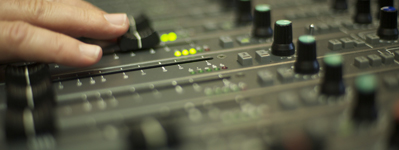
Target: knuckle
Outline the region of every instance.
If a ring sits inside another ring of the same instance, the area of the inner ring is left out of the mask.
[[[9,27],[8,38],[7,36],[8,42],[8,44],[12,46],[13,47],[18,47],[23,44],[26,43],[27,39],[29,39],[30,31],[31,28],[29,24],[28,23],[20,22],[16,22],[9,24],[8,29]]]
[[[46,1],[44,0],[31,0],[29,1],[28,1],[26,5],[28,13],[29,13],[34,17],[31,19],[39,19],[43,17],[46,13],[47,9],[49,9],[49,8]]]

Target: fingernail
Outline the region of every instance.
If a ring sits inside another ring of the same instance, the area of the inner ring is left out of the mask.
[[[127,15],[125,14],[105,14],[104,16],[107,21],[114,25],[118,26],[122,26],[126,24],[127,19]]]
[[[81,54],[85,56],[89,57],[94,60],[98,60],[97,59],[99,56],[101,49],[101,47],[96,45],[82,44],[80,44],[79,47]]]

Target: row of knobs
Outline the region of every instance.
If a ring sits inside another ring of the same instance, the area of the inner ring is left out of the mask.
[[[53,108],[55,104],[55,94],[53,88],[48,65],[37,63],[24,63],[20,64],[14,64],[7,66],[6,71],[7,110],[4,119],[6,136],[8,140],[22,139],[36,136],[41,134],[52,133],[54,132],[54,113]]]

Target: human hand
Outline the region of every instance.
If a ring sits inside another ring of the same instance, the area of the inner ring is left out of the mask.
[[[99,39],[110,39],[115,38],[123,34],[128,30],[129,24],[126,14],[109,14],[86,2],[81,0],[0,0],[0,63],[8,62],[25,61],[51,63],[80,67],[91,65],[99,61],[102,55],[101,47],[84,43],[72,37],[85,37]]]

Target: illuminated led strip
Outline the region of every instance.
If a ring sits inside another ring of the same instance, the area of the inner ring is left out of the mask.
[[[26,135],[28,137],[36,134],[35,131],[35,127],[34,122],[33,115],[30,109],[26,108],[23,113],[23,123]]]
[[[34,108],[34,102],[32,88],[30,83],[29,72],[28,68],[29,67],[25,66],[25,77],[27,85],[26,88],[26,95],[27,103],[30,108]]]
[[[141,37],[137,31],[136,24],[135,20],[133,16],[129,16],[130,26],[131,24],[131,30],[132,34],[136,37],[138,41],[138,46],[140,50],[142,47],[142,41]]]
[[[154,148],[167,146],[167,137],[165,132],[161,124],[156,120],[152,118],[150,118],[145,120],[144,120],[141,125],[141,129],[144,137],[146,141],[147,146],[151,148]]]

